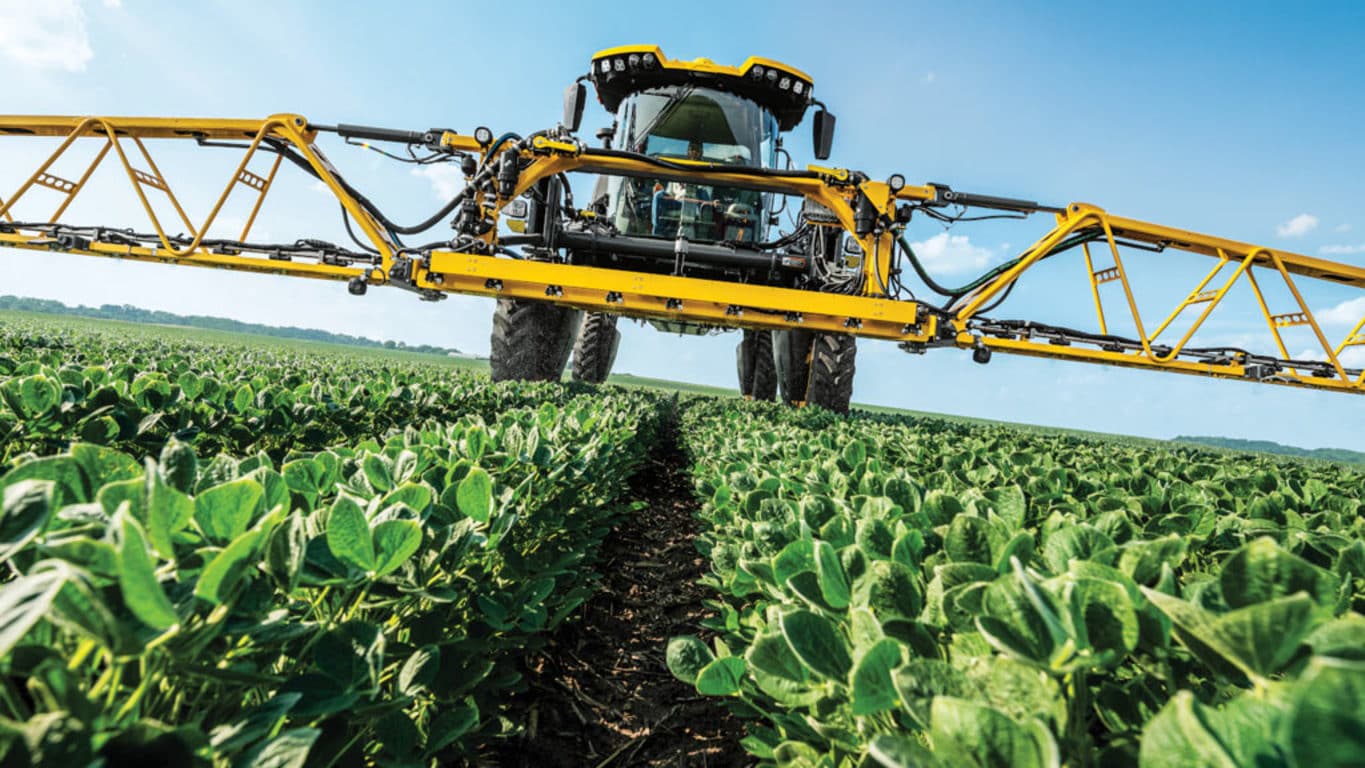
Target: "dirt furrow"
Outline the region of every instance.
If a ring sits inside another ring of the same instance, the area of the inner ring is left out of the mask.
[[[604,544],[596,570],[602,574],[601,590],[581,609],[580,618],[564,625],[543,650],[527,661],[529,690],[513,703],[520,722],[528,724],[523,734],[499,745],[488,757],[488,765],[533,768],[597,766],[735,766],[749,763],[738,743],[743,734],[740,722],[723,709],[717,699],[703,697],[667,672],[664,650],[670,636],[698,632],[708,590],[697,583],[707,566],[693,544],[699,525],[686,462],[673,427],[669,427],[649,465],[634,479],[635,497],[648,505],[624,519]]]

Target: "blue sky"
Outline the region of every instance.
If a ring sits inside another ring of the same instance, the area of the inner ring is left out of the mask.
[[[745,4],[704,2],[504,6],[493,3],[410,3],[377,10],[373,3],[183,3],[0,0],[0,64],[8,73],[4,112],[247,117],[294,111],[320,122],[527,132],[557,121],[562,91],[598,48],[655,42],[670,56],[738,63],[752,54],[780,59],[813,75],[818,96],[839,116],[834,161],[881,177],[899,171],[913,182],[940,181],[961,189],[1055,202],[1087,201],[1115,213],[1358,264],[1365,263],[1365,100],[1365,4],[1179,3],[1161,4],[860,3],[837,15],[828,3]],[[1365,450],[1365,409],[1357,397],[998,355],[984,368],[955,350],[908,357],[887,342],[861,345],[854,400],[949,413],[1157,437],[1210,434]],[[460,296],[433,306],[394,289],[352,299],[341,285],[0,250],[0,292],[89,304],[117,303],[445,345],[487,353],[491,302]],[[1028,221],[942,227],[916,219],[909,234],[944,282],[958,282],[1020,251],[1051,224],[1036,216]],[[616,370],[733,386],[735,334],[680,339],[628,324]],[[400,222],[418,220],[440,205],[451,176],[425,176],[333,141],[323,151]],[[998,316],[1095,327],[1079,253],[1031,272]],[[342,239],[333,203],[300,177],[280,182],[258,235]],[[1135,256],[1129,266],[1144,297],[1143,318],[1166,314],[1209,265],[1198,257]],[[224,183],[232,156],[178,170],[182,153],[155,149],[178,193],[203,207]],[[1247,297],[1237,296],[1197,340],[1272,347]],[[70,220],[143,226],[114,179],[95,183]],[[1328,333],[1338,338],[1365,310],[1360,291],[1304,285],[1311,306],[1333,320]],[[0,195],[7,195],[32,168],[42,140],[0,138]],[[809,162],[809,126],[802,124],[788,143],[799,163]],[[595,104],[585,116],[585,136],[610,120]],[[1309,350],[1308,338],[1294,337],[1291,354]]]

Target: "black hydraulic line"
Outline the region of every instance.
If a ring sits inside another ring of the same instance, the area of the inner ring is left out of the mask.
[[[387,218],[377,206],[348,182],[338,170],[332,168],[332,174],[340,186],[393,234],[417,234],[430,229],[453,212],[472,189],[468,185],[448,203],[427,219],[415,226],[401,226]],[[314,178],[321,180],[320,176],[307,160],[286,146],[281,146],[275,141],[268,139],[257,148],[281,155]],[[249,149],[249,145],[226,142],[216,142],[200,140],[199,146],[245,149]]]
[[[904,252],[917,275],[932,291],[955,300],[1013,268],[1022,260],[1022,256],[1010,260],[990,270],[964,286],[954,289],[946,288],[934,280],[928,273],[903,235],[897,238],[898,244]],[[1041,258],[1048,258],[1100,237],[1100,233],[1087,230],[1063,241]]]
[[[382,141],[411,144],[424,144],[430,132],[419,132],[349,124],[339,124],[335,127],[337,133],[343,137],[367,140]]]
[[[343,204],[339,204],[346,232],[353,242],[364,251],[373,254],[378,255],[379,251],[357,237],[352,228],[351,221],[349,214]]]
[[[568,231],[562,231],[557,235],[560,246],[576,250],[607,254],[626,254],[672,260],[680,255],[678,241],[649,238]],[[683,241],[685,249],[680,252],[685,262],[733,267],[804,270],[806,266],[785,266],[779,255],[712,244]]]

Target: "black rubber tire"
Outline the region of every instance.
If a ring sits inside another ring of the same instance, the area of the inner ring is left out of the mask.
[[[816,333],[812,339],[809,377],[805,399],[806,403],[820,406],[835,413],[846,414],[849,410],[853,388],[853,381],[856,370],[856,338],[850,335],[826,333]]]
[[[573,349],[572,376],[574,380],[594,384],[602,384],[611,373],[622,336],[616,327],[618,315],[604,313],[585,313]]]
[[[492,381],[556,381],[561,380],[582,315],[580,311],[543,302],[508,299],[499,299],[493,319],[490,359]]]
[[[745,330],[736,349],[737,365],[741,395],[757,400],[772,401],[777,397],[777,375],[773,352],[772,332],[764,330]]]
[[[797,404],[805,400],[809,376],[809,359],[812,335],[811,331],[798,330],[772,331],[773,339],[773,346],[780,401],[790,404]]]

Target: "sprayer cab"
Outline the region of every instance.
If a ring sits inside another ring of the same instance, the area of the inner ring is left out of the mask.
[[[625,46],[599,52],[592,59],[588,76],[602,105],[615,116],[613,128],[600,134],[614,148],[672,163],[759,168],[775,168],[781,143],[780,135],[798,125],[814,102],[812,78],[796,69],[769,59],[752,57],[739,67],[720,66],[705,58],[689,62],[668,60],[657,46]],[[771,196],[751,190],[641,178],[603,177],[594,198],[607,197],[607,218],[620,234],[707,242],[753,243],[765,239],[772,205]],[[833,118],[820,107],[815,148],[827,150],[832,139]]]

